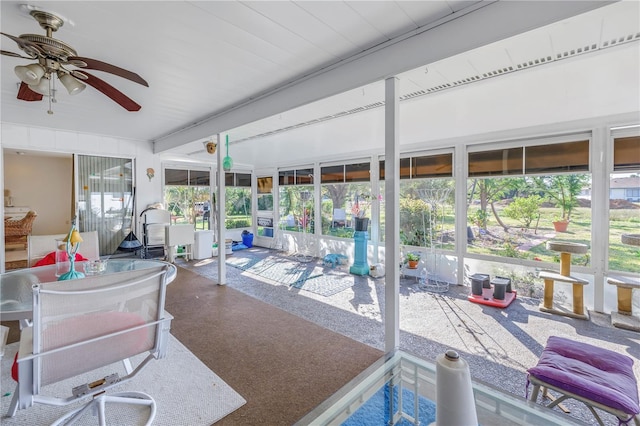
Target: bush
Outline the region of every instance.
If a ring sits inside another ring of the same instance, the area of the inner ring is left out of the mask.
[[[250,220],[246,219],[242,218],[244,219],[228,219],[225,221],[225,225],[226,229],[246,228],[251,226]]]
[[[529,229],[531,224],[540,214],[540,207],[542,200],[540,196],[536,195],[534,195],[524,198],[517,198],[511,203],[503,209],[503,213],[508,217],[517,221],[523,224],[524,228]]]

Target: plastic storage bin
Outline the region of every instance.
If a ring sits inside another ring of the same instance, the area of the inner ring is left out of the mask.
[[[213,231],[202,230],[194,232],[195,240],[195,246],[193,252],[193,257],[198,260],[212,257]]]

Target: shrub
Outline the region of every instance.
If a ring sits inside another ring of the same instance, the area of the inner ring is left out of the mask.
[[[540,215],[539,211],[542,200],[540,196],[536,195],[533,195],[525,198],[516,198],[514,201],[504,208],[503,213],[508,217],[522,223],[525,228],[528,229],[533,221]]]

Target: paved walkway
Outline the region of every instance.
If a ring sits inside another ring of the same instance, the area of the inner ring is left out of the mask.
[[[634,374],[640,378],[640,333],[618,329],[611,326],[609,316],[592,312],[590,322],[539,312],[540,300],[518,296],[510,306],[503,310],[469,302],[467,298],[469,287],[453,285],[446,294],[434,294],[421,290],[414,279],[401,280],[400,293],[400,348],[432,363],[439,354],[450,348],[457,350],[469,363],[472,377],[518,396],[525,395],[526,370],[535,365],[549,336],[557,335],[585,342],[628,355],[634,359]],[[320,325],[378,349],[384,350],[384,327],[381,319],[384,308],[384,278],[359,277],[349,289],[327,297],[267,280],[260,280],[237,268],[227,268],[229,286]],[[214,258],[201,261],[175,263],[216,280],[217,276],[217,263]],[[570,402],[564,403],[571,411],[571,415],[589,423],[596,424],[591,415],[582,405]],[[607,424],[618,425],[617,421],[611,416],[603,415]],[[258,251],[267,249],[253,248]]]

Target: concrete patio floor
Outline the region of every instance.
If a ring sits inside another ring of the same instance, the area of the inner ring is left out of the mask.
[[[634,359],[634,375],[640,378],[640,333],[619,329],[611,326],[609,315],[591,312],[589,321],[569,318],[539,311],[540,300],[518,296],[508,308],[499,309],[467,301],[470,288],[465,286],[451,286],[446,293],[438,294],[422,290],[414,278],[400,280],[400,349],[433,363],[436,356],[451,348],[457,350],[469,364],[473,378],[512,394],[525,397],[526,370],[536,364],[549,336],[560,336],[588,343],[624,354]],[[354,284],[348,289],[327,297],[264,279],[232,267],[227,267],[228,286],[334,331],[378,349],[384,350],[384,327],[382,320],[384,309],[384,279],[349,275]],[[177,260],[175,264],[217,280],[217,259],[196,260]],[[569,401],[563,404],[571,411],[571,416],[591,424],[596,424],[591,413],[581,404]],[[602,414],[605,424],[617,425],[618,421],[613,416]],[[268,251],[270,255],[277,255],[292,260],[296,258],[280,252]],[[264,254],[266,249],[254,247],[251,251]]]

